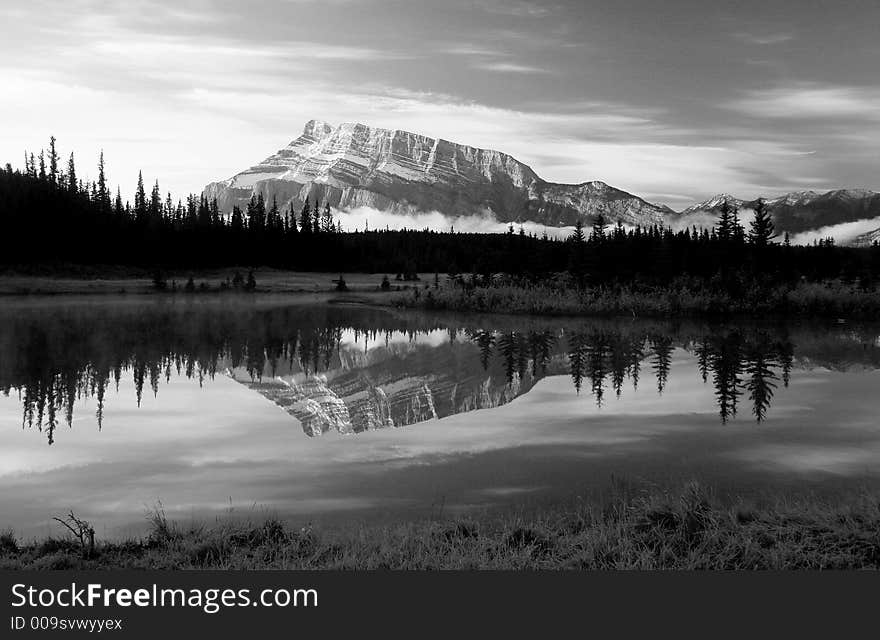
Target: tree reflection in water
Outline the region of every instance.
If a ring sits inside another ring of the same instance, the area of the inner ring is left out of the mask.
[[[108,388],[118,389],[123,374],[132,378],[138,405],[146,388],[156,396],[162,382],[181,375],[203,384],[222,372],[241,369],[253,382],[278,375],[309,377],[319,373],[359,370],[358,377],[338,375],[327,383],[340,394],[384,396],[380,385],[412,377],[430,393],[449,396],[433,399],[432,415],[440,416],[501,403],[527,392],[543,376],[568,374],[577,393],[587,390],[599,407],[605,404],[607,388],[620,398],[629,380],[636,391],[645,361],[653,374],[657,393],[664,393],[672,367],[687,363],[713,392],[722,424],[736,417],[742,402],[748,402],[750,414],[759,423],[767,418],[775,393],[789,385],[796,358],[796,341],[783,327],[703,326],[580,320],[544,324],[491,319],[494,328],[487,328],[485,318],[411,316],[380,309],[242,304],[150,304],[48,305],[25,306],[0,312],[0,388],[6,395],[15,392],[21,401],[23,426],[43,431],[51,445],[59,423],[72,424],[76,400],[87,396],[95,399],[97,424],[100,429]],[[830,367],[859,363],[876,368],[879,358],[875,329],[800,330],[797,351]],[[408,352],[388,350],[390,339],[402,337],[421,346]],[[493,384],[506,385],[511,391],[479,400]],[[361,360],[347,356],[345,350],[364,343]],[[383,420],[398,427],[401,422],[388,409]],[[419,338],[439,334],[443,340],[420,343]]]

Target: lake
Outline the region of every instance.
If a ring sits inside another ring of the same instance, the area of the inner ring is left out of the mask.
[[[691,479],[707,484],[720,496],[753,495],[756,499],[807,492],[826,494],[880,486],[880,324],[747,324],[625,319],[563,319],[433,314],[328,302],[316,296],[207,296],[6,297],[0,303],[0,527],[10,527],[26,537],[61,533],[51,518],[72,511],[94,523],[100,537],[118,537],[143,532],[146,513],[160,504],[169,517],[183,523],[217,518],[278,516],[302,524],[423,518],[510,506],[531,510],[556,501],[586,500],[622,482],[645,487],[678,487]]]

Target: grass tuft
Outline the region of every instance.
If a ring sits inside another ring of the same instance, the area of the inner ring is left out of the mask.
[[[19,550],[18,542],[12,529],[7,529],[0,532],[0,554],[15,553]]]

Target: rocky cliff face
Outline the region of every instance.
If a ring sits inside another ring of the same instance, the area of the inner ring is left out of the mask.
[[[878,228],[858,236],[850,243],[854,246],[871,246],[880,243],[880,228]]]
[[[588,223],[601,213],[609,220],[633,224],[662,224],[665,215],[672,211],[598,181],[573,185],[545,182],[526,165],[501,152],[476,148],[403,131],[373,128],[361,124],[347,123],[334,127],[314,119],[307,123],[301,136],[262,162],[227,180],[208,184],[203,192],[210,198],[216,197],[221,210],[230,211],[233,205],[244,206],[253,194],[262,194],[267,201],[275,197],[282,208],[292,204],[297,211],[306,199],[318,199],[342,210],[364,206],[395,213],[438,211],[450,217],[491,214],[503,222],[531,221],[553,226],[568,226],[580,219]]]

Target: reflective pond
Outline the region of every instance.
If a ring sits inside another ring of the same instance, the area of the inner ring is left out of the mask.
[[[661,486],[697,479],[721,493],[829,492],[878,484],[880,465],[880,346],[878,326],[849,324],[749,325],[604,319],[551,319],[416,313],[356,305],[329,304],[313,297],[150,298],[104,296],[92,298],[9,298],[0,302],[0,526],[38,537],[54,531],[51,518],[71,510],[95,523],[104,536],[128,535],[144,528],[146,512],[160,502],[170,518],[185,521],[232,515],[259,517],[268,513],[299,521],[419,518],[510,504],[531,507],[601,491],[616,479]]]

